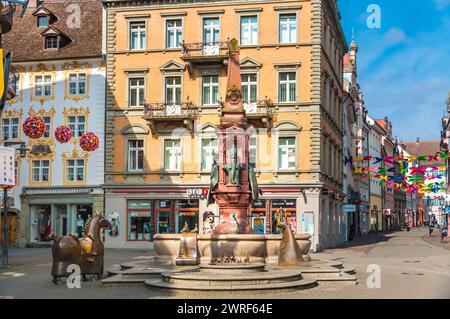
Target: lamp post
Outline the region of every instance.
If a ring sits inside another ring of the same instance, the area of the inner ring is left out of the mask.
[[[3,192],[3,234],[2,257],[2,268],[8,268],[9,242],[9,228],[8,203],[7,199],[8,191],[8,187],[4,187]],[[3,143],[5,147],[7,146],[16,145],[20,144],[22,146],[18,149],[21,158],[26,158],[26,152],[30,149],[26,148],[25,142],[7,142],[7,141]]]

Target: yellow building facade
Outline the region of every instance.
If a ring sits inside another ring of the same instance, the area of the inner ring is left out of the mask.
[[[119,232],[106,242],[112,247],[147,247],[155,233],[178,233],[185,225],[203,234],[203,220],[212,214],[218,223],[218,212],[215,204],[207,206],[204,195],[209,185],[210,170],[217,147],[216,127],[220,121],[220,113],[226,90],[229,40],[235,38],[239,40],[242,89],[246,112],[250,124],[250,160],[255,169],[263,194],[260,200],[249,207],[248,217],[255,233],[278,233],[272,223],[273,213],[280,208],[286,209],[295,233],[307,232],[312,235],[315,250],[341,243],[342,195],[342,57],[346,49],[335,1],[190,1],[173,3],[169,1],[106,1],[107,99],[105,167],[105,191],[106,213],[116,216]]]

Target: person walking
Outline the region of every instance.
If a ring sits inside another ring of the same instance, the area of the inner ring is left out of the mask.
[[[430,222],[429,229],[429,234],[430,238],[434,229],[432,222],[431,224]]]

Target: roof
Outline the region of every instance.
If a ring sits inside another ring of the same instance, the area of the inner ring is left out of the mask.
[[[26,12],[22,18],[16,16],[12,30],[3,36],[3,46],[6,51],[13,50],[13,62],[37,61],[65,59],[73,59],[85,57],[98,57],[102,55],[102,4],[101,0],[43,0],[38,8],[28,8]],[[56,22],[52,23],[50,28],[55,29],[66,38],[64,45],[57,50],[44,50],[43,41],[43,32],[48,31],[37,27],[37,18],[34,14],[40,8],[46,9],[41,11],[49,11],[57,18]],[[68,10],[69,4],[78,4],[80,7],[80,28],[70,28],[68,21],[72,21],[73,10]]]
[[[429,141],[407,142],[403,142],[402,144],[406,146],[406,151],[410,154],[414,156],[429,155],[434,155],[441,152],[440,147],[440,140],[437,140],[433,141]],[[422,162],[422,164],[430,165],[445,164],[444,160],[440,159],[439,161],[430,161]]]

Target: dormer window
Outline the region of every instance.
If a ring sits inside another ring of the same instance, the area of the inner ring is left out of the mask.
[[[45,28],[49,26],[49,17],[47,16],[38,16],[37,19],[37,24],[39,28]]]
[[[59,41],[58,36],[46,36],[45,39],[45,49],[58,49],[59,45]]]

